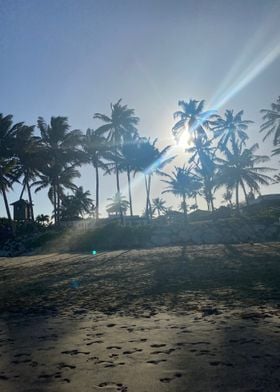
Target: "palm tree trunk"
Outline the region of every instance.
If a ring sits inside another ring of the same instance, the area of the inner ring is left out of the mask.
[[[56,189],[56,185],[53,185],[54,189],[54,197],[53,195],[54,199],[54,215],[55,225],[57,222],[57,196]]]
[[[20,201],[22,198],[24,193],[25,187],[26,186],[25,179],[24,180],[23,186],[20,196]]]
[[[96,164],[95,168],[96,178],[96,220],[100,219],[99,218],[99,174],[98,167]]]
[[[149,210],[150,217],[152,220],[152,207],[150,199],[151,183],[151,179],[152,179],[151,175],[149,175],[148,184],[148,194]]]
[[[28,180],[26,180],[26,184],[28,192],[29,201],[30,205],[31,217],[31,219],[34,223],[34,217],[33,202],[31,192],[30,186]]]
[[[57,223],[59,223],[60,219],[60,199],[59,188],[57,185]]]
[[[151,217],[152,220],[152,209],[150,199],[151,180],[151,175],[148,175],[148,181],[146,175],[145,178],[145,182],[147,198],[146,199],[146,214],[148,221]]]
[[[10,224],[12,224],[12,219],[9,207],[8,199],[7,198],[6,191],[3,185],[1,187],[1,193],[2,191],[5,206],[8,219]]]
[[[248,198],[245,187],[243,181],[241,181],[241,185],[243,190],[246,202],[247,207],[249,203]]]
[[[120,189],[119,174],[119,169],[117,163],[116,164],[116,175],[117,187],[117,191],[120,195]],[[124,222],[123,217],[123,212],[121,207],[120,205],[119,213],[120,211],[120,216],[121,224],[125,223]]]
[[[183,206],[184,220],[185,225],[188,221],[187,212],[186,198],[186,194],[183,194]]]
[[[128,187],[129,193],[129,197],[130,211],[130,215],[133,216],[132,200],[131,189],[131,185],[130,172],[129,165],[127,168]]]
[[[147,177],[148,176],[144,175],[145,180],[146,196],[146,210],[145,212],[147,220],[149,220],[148,210],[149,206],[148,190],[148,186]]]
[[[239,183],[237,183],[236,186],[236,210],[238,214],[239,212]]]

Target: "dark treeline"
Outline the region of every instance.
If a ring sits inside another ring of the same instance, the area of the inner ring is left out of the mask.
[[[36,126],[27,126],[24,122],[13,124],[13,116],[0,114],[0,191],[3,198],[8,220],[12,221],[8,198],[8,193],[16,182],[22,185],[20,200],[27,193],[31,208],[31,219],[34,220],[32,193],[44,189],[48,189],[48,196],[53,206],[53,217],[56,225],[61,220],[74,219],[85,214],[94,216],[98,220],[100,213],[100,172],[115,176],[116,184],[116,193],[110,200],[107,211],[117,214],[122,220],[127,208],[133,216],[133,204],[131,186],[133,176],[137,173],[142,173],[145,187],[145,215],[149,220],[155,212],[159,215],[167,211],[164,200],[159,197],[151,201],[151,185],[153,175],[158,174],[164,176],[162,180],[166,186],[162,193],[170,192],[181,198],[181,206],[186,222],[188,210],[197,208],[197,196],[203,196],[210,212],[215,209],[215,193],[218,188],[225,187],[224,200],[239,213],[240,195],[242,191],[246,203],[260,193],[260,185],[267,185],[274,181],[279,183],[280,175],[271,176],[272,170],[266,165],[270,157],[257,154],[258,144],[249,144],[248,128],[253,121],[243,119],[243,111],[236,113],[227,109],[223,116],[212,111],[204,112],[204,101],[179,101],[179,110],[174,114],[175,124],[171,132],[178,142],[184,133],[189,133],[189,142],[186,148],[186,163],[181,167],[175,167],[170,175],[162,171],[175,157],[171,146],[167,146],[161,150],[157,146],[157,140],[151,140],[140,135],[138,129],[139,119],[133,110],[119,102],[110,105],[110,114],[95,113],[93,117],[98,123],[97,129],[88,129],[84,132],[71,129],[66,117],[51,117],[49,124],[41,117],[37,118],[38,137],[35,132]],[[273,145],[272,155],[280,154],[280,96],[277,101],[271,104],[271,109],[262,109],[263,121],[259,131],[265,134],[264,139],[271,138]],[[95,181],[95,201],[91,200],[90,193],[75,184],[75,179],[81,176],[79,168],[85,164],[91,164],[93,168],[93,181]],[[126,173],[128,185],[128,202],[121,193],[120,173]],[[46,221],[48,217],[40,214],[36,219],[41,222]],[[71,191],[70,195],[65,193]]]

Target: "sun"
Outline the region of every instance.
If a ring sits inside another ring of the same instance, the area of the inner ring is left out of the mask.
[[[191,136],[189,132],[186,131],[182,133],[179,140],[178,141],[177,146],[178,144],[178,147],[185,150],[186,148],[190,146],[191,142]]]

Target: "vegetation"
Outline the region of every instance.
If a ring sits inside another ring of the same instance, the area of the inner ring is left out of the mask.
[[[110,106],[110,115],[95,113],[93,117],[103,123],[95,129],[87,129],[85,133],[79,130],[72,130],[66,117],[51,117],[49,124],[40,116],[36,127],[27,125],[22,122],[14,124],[12,115],[0,115],[0,192],[3,198],[9,225],[13,227],[8,198],[8,193],[16,182],[22,184],[20,200],[26,191],[31,210],[31,220],[35,221],[33,209],[33,200],[32,191],[38,192],[44,189],[48,189],[48,196],[53,206],[53,222],[57,226],[60,222],[94,216],[97,221],[100,215],[100,171],[109,175],[113,173],[116,177],[116,194],[107,200],[111,202],[107,207],[108,213],[117,215],[122,223],[127,210],[133,215],[133,204],[131,188],[132,177],[137,173],[142,173],[144,178],[145,200],[145,216],[149,222],[155,215],[158,217],[173,212],[159,195],[151,201],[151,184],[153,175],[161,175],[166,186],[162,193],[170,192],[180,197],[182,202],[180,208],[187,223],[188,212],[197,210],[199,197],[205,199],[209,211],[214,211],[215,192],[221,187],[225,189],[224,200],[232,214],[240,210],[240,188],[247,204],[260,192],[260,186],[270,184],[273,180],[269,175],[273,169],[266,165],[270,157],[255,154],[259,145],[247,146],[249,138],[248,130],[252,121],[243,119],[244,114],[243,109],[235,114],[232,110],[226,110],[223,118],[213,111],[204,109],[205,102],[192,99],[188,101],[179,101],[179,110],[174,113],[175,123],[171,131],[177,143],[184,133],[189,135],[189,144],[186,149],[187,155],[185,164],[170,171],[170,164],[174,158],[170,144],[160,149],[157,145],[157,139],[152,141],[140,135],[138,129],[139,119],[133,110],[119,100]],[[272,156],[280,153],[280,96],[276,102],[271,104],[271,109],[262,109],[263,121],[259,132],[266,132],[264,139],[273,137]],[[80,168],[85,164],[90,164],[94,167],[95,193],[93,199],[88,191],[76,185],[76,180],[80,175]],[[121,194],[120,179],[121,173],[126,173],[128,185],[128,200]],[[53,223],[41,214],[35,219],[38,225],[44,226]],[[274,182],[279,182],[280,174],[274,175]]]

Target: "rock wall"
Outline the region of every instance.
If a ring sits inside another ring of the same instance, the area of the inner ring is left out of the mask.
[[[207,244],[230,243],[257,242],[274,241],[280,241],[280,226],[278,223],[266,225],[258,224],[235,223],[219,222],[214,223],[206,222],[203,224],[191,224],[186,226],[170,225],[155,227],[150,242],[150,246],[161,246],[187,244]]]

